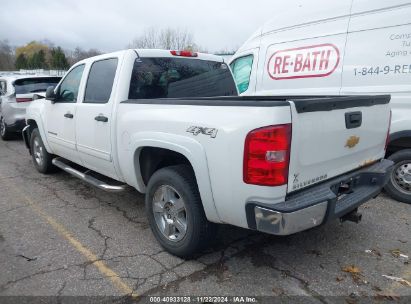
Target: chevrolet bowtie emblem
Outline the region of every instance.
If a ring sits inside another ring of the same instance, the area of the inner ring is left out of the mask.
[[[359,137],[355,136],[351,136],[346,142],[345,147],[351,148],[350,149],[354,147],[359,143],[360,139]]]

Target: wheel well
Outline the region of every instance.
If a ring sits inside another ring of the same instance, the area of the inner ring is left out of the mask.
[[[147,185],[149,180],[154,173],[158,170],[162,168],[170,166],[183,164],[188,165],[193,169],[189,161],[183,154],[170,150],[161,148],[153,147],[145,147],[141,149],[139,156],[140,172],[145,185]]]
[[[386,157],[388,157],[392,154],[398,151],[411,148],[411,137],[407,137],[394,138],[393,140],[389,142],[387,149]]]
[[[29,131],[30,135],[34,129],[37,128],[38,128],[38,126],[35,120],[31,119],[28,119],[27,121],[27,125],[31,126],[29,127],[30,133]]]

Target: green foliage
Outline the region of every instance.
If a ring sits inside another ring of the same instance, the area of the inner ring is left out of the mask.
[[[50,68],[55,69],[63,69],[61,70],[67,69],[69,68],[69,64],[65,55],[61,48],[62,47],[52,48],[51,53]]]
[[[50,49],[47,45],[33,41],[25,46],[20,47],[16,49],[16,54],[15,69],[59,69],[64,70],[69,68],[69,64],[64,52],[61,47],[52,48]]]
[[[22,53],[18,55],[15,61],[15,68],[19,70],[20,69],[26,69],[28,65],[27,59],[25,55]]]
[[[47,69],[48,66],[47,65],[45,57],[45,52],[42,50],[39,51],[35,53],[30,57],[29,58],[27,62],[27,67],[31,69]]]

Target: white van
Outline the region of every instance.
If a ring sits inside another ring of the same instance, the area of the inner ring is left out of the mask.
[[[371,94],[391,94],[392,120],[389,145],[386,156],[396,163],[390,182],[385,189],[394,199],[411,204],[411,0],[342,0],[336,1],[322,0],[298,1],[273,1],[273,19],[266,23],[244,43],[229,62],[241,95],[344,95]]]

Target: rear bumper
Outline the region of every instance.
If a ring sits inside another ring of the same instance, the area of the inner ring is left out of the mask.
[[[3,102],[1,107],[2,115],[8,128],[15,125],[19,128],[23,122],[24,123],[23,128],[25,124],[24,122],[26,114],[26,109],[27,107],[30,103],[29,102],[25,103],[7,102]],[[21,131],[21,129],[19,130],[15,130],[17,131]]]
[[[16,121],[12,124],[7,124],[7,127],[8,131],[13,132],[17,132],[15,133],[21,132],[26,125],[25,119],[17,119],[19,120],[14,120]]]
[[[274,205],[269,205],[256,202],[249,202],[246,206],[247,221],[249,228],[276,235],[288,235],[315,227],[334,219],[339,218],[354,210],[364,203],[378,195],[389,180],[393,166],[393,162],[388,160],[382,160],[372,165],[332,179],[320,184],[294,194],[289,195],[284,202]],[[341,184],[350,184],[349,190],[343,194],[339,193]]]

